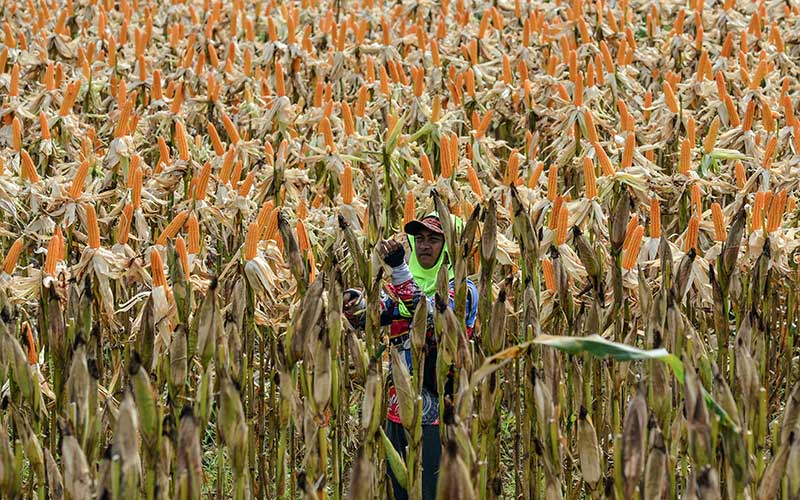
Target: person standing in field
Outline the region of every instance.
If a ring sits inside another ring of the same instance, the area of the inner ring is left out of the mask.
[[[421,367],[412,366],[411,342],[409,329],[412,317],[419,300],[428,300],[429,319],[426,340],[427,350],[422,369],[422,496],[424,500],[435,500],[441,454],[441,446],[439,426],[439,398],[436,375],[437,349],[432,320],[437,277],[442,265],[448,265],[449,285],[449,306],[454,309],[454,274],[448,253],[443,229],[438,216],[434,213],[421,219],[409,222],[404,228],[411,251],[407,261],[404,246],[396,240],[383,240],[378,247],[379,254],[392,269],[391,284],[386,286],[392,297],[382,300],[381,325],[390,327],[389,340],[391,346],[398,349],[410,372]],[[395,387],[391,380],[391,368],[390,364],[389,404],[385,431],[397,451],[405,458],[407,439],[405,430],[401,424]],[[471,337],[477,314],[477,289],[473,281],[467,280],[466,321],[467,337]],[[349,289],[350,295],[345,297],[345,314],[358,322],[354,315],[361,293]],[[390,467],[386,466],[395,500],[408,500],[407,492],[397,482]]]

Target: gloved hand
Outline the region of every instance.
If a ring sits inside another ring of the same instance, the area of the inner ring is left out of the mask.
[[[385,263],[394,268],[403,264],[404,262],[405,251],[401,243],[395,240],[383,240],[378,247],[379,253]]]

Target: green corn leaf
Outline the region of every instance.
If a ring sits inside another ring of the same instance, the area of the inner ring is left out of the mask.
[[[405,462],[393,445],[383,429],[384,428],[380,428],[380,432],[386,455],[390,467],[398,483],[403,489],[407,489],[407,470]]]

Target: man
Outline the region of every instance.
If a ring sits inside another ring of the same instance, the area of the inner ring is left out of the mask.
[[[409,222],[404,229],[412,252],[406,263],[404,246],[396,240],[384,240],[379,245],[378,250],[385,263],[392,267],[391,285],[386,285],[390,296],[398,300],[386,298],[382,302],[381,325],[390,326],[389,343],[398,349],[410,372],[413,372],[409,325],[419,300],[428,300],[429,316],[433,316],[437,276],[442,265],[447,262],[450,281],[450,307],[454,309],[454,274],[445,242],[444,233],[438,215],[434,213],[421,219]],[[439,401],[436,375],[437,353],[436,339],[432,327],[433,321],[428,320],[427,349],[423,369],[422,409],[422,478],[423,500],[435,500],[441,449],[439,427]],[[401,425],[395,388],[390,379],[386,433],[397,451],[405,458],[407,444],[405,430]],[[477,287],[467,279],[468,290],[465,322],[468,336],[471,336],[477,313]],[[345,299],[345,314],[352,319],[360,298],[360,293],[349,289]],[[395,500],[407,500],[408,494],[396,481],[390,469],[387,465]],[[461,223],[460,219],[455,218],[454,223]]]

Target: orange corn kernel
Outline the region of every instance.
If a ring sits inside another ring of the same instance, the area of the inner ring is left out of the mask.
[[[657,239],[661,237],[661,214],[660,205],[658,201],[655,197],[651,197],[650,202],[650,237]]]
[[[216,155],[221,157],[225,152],[224,144],[222,142],[214,125],[209,121],[207,124],[207,132],[211,140],[212,145]]]
[[[164,273],[163,262],[159,253],[155,248],[150,253],[150,259],[152,279],[152,285],[154,289],[160,286],[167,287],[166,277]]]
[[[229,139],[233,145],[236,145],[241,139],[237,128],[231,119],[227,114],[222,114],[222,121],[227,134]]]
[[[626,231],[624,240],[623,245],[623,249],[625,246],[625,242],[629,241],[634,231],[638,224],[639,220],[638,214],[634,213],[630,219],[626,227]]]
[[[693,215],[690,219],[686,235],[685,246],[684,250],[688,253],[692,248],[696,249],[697,245],[699,225],[699,220],[697,216]]]
[[[413,191],[408,191],[406,194],[404,208],[404,220],[403,218],[404,225],[412,221],[416,218],[416,212],[415,197]]]
[[[703,142],[704,154],[710,154],[713,150],[716,144],[717,137],[719,132],[720,120],[718,116],[716,116],[709,127],[708,133],[706,135]]]
[[[14,242],[9,249],[3,261],[3,271],[8,275],[12,274],[15,268],[24,247],[24,241],[23,237],[19,237]]]
[[[755,197],[752,212],[752,230],[754,231],[758,230],[762,228],[763,210],[764,210],[766,193],[762,191],[760,191],[755,194]]]
[[[86,219],[89,248],[98,249],[100,246],[100,237],[98,221],[96,211],[94,205],[88,204],[84,206],[86,213]]]
[[[298,246],[301,252],[306,253],[310,248],[310,240],[306,229],[304,224],[302,220],[298,219],[296,226],[297,238]]]
[[[40,177],[36,171],[35,166],[30,156],[27,151],[23,149],[21,152],[21,170],[22,178],[28,180],[32,183],[36,183],[40,181]]]
[[[176,215],[168,225],[164,229],[156,242],[159,245],[165,245],[167,241],[175,236],[182,227],[188,217],[189,213],[189,210],[184,210]]]
[[[564,203],[559,211],[558,216],[558,220],[556,228],[556,242],[558,246],[563,245],[566,241],[568,232],[567,234],[569,211],[568,206]]]
[[[713,224],[714,224],[715,238],[716,241],[726,241],[727,235],[724,219],[724,215],[721,207],[719,203],[715,202],[711,205]]]
[[[82,195],[84,189],[84,185],[89,169],[89,160],[84,160],[80,165],[77,170],[69,191],[70,198],[77,199]]]
[[[197,183],[194,190],[194,200],[201,201],[205,199],[207,192],[208,185],[211,173],[211,164],[207,161],[204,165],[198,177]]]
[[[188,219],[187,223],[188,239],[188,252],[193,255],[200,253],[200,237],[199,222],[196,215],[192,214]]]
[[[678,101],[671,84],[667,81],[665,81],[663,86],[664,96],[665,102],[670,111],[677,114],[679,111],[679,105]]]
[[[695,213],[698,217],[702,217],[702,204],[700,188],[699,184],[696,183],[691,186],[691,190],[690,195],[692,204],[695,208]]]
[[[420,167],[423,179],[428,183],[434,183],[434,176],[430,161],[429,160],[427,154],[423,153],[420,159]]]
[[[343,173],[341,177],[341,182],[340,193],[344,204],[351,205],[354,197],[353,178],[352,167],[348,164],[345,165]]]
[[[681,142],[680,151],[679,172],[684,175],[688,175],[691,168],[691,144],[688,138],[684,138]]]
[[[735,165],[735,176],[737,187],[741,190],[744,186],[746,182],[746,176],[745,169],[741,161],[737,161]]]
[[[771,135],[769,139],[765,148],[764,155],[762,163],[762,168],[766,170],[770,168],[772,164],[774,157],[775,152],[777,145],[777,135]]]
[[[585,187],[585,197],[590,200],[597,197],[597,193],[596,178],[594,164],[591,158],[585,156],[583,160],[583,167]]]
[[[630,271],[636,264],[641,246],[641,243],[643,235],[643,226],[637,225],[632,234],[630,239],[624,247],[625,255],[623,261],[623,268]]]
[[[602,171],[605,176],[613,176],[615,173],[615,171],[608,156],[599,142],[594,144],[594,148]]]
[[[551,260],[545,257],[542,262],[542,269],[546,287],[550,292],[555,293],[557,292],[557,288],[553,264]]]
[[[481,184],[476,172],[472,165],[467,165],[467,176],[472,190],[474,194],[480,198],[483,198],[483,192]]]
[[[555,200],[558,193],[558,168],[555,164],[550,166],[548,170],[548,182],[547,199],[551,201]]]
[[[244,256],[245,260],[249,261],[255,258],[257,254],[258,244],[260,239],[261,231],[257,222],[254,222],[249,225],[245,241],[245,245]]]
[[[188,140],[186,130],[184,125],[182,122],[178,121],[175,126],[175,141],[177,148],[179,152],[179,158],[183,161],[189,161],[189,153]]]
[[[626,135],[625,144],[623,152],[622,162],[621,166],[623,169],[632,166],[636,142],[635,139],[635,134],[632,132],[628,132]]]
[[[122,245],[127,244],[133,217],[134,206],[128,202],[124,208],[120,217],[117,233],[117,242]]]

